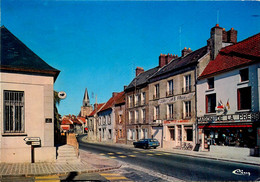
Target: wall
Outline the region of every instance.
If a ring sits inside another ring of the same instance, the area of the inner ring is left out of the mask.
[[[1,90],[0,93],[0,102],[1,106],[0,113],[0,124],[3,126],[3,115],[2,111],[3,105],[3,91],[5,90],[24,91],[24,95],[25,101],[24,106],[25,112],[25,134],[12,136],[4,134],[3,127],[1,129],[0,143],[1,149],[1,162],[30,162],[31,160],[30,146],[25,144],[24,137],[41,137],[41,147],[37,149],[37,155],[40,151],[47,150],[52,152],[45,153],[45,157],[46,161],[54,161],[55,151],[50,148],[54,148],[54,136],[53,99],[53,77],[41,76],[37,76],[21,74],[0,73],[1,80],[0,85]],[[45,118],[51,118],[53,123],[45,123]]]
[[[206,113],[206,99],[205,95],[208,94],[216,93],[216,97],[217,103],[220,99],[222,101],[225,106],[228,100],[229,101],[230,107],[230,108],[227,113],[228,114],[235,114],[235,112],[237,112],[238,105],[237,107],[237,89],[240,88],[244,87],[251,86],[252,100],[252,112],[260,111],[259,110],[259,80],[258,71],[260,66],[260,62],[259,64],[249,66],[238,69],[215,76],[214,89],[208,89],[207,79],[199,80],[197,86],[197,116],[200,117],[204,116]],[[242,83],[241,84],[240,79],[239,70],[243,69],[245,68],[249,68],[249,80],[251,81]]]

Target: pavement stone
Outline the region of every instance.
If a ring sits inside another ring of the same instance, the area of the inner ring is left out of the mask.
[[[99,156],[92,153],[81,150],[79,150],[81,162],[71,163],[43,163],[45,162],[39,163],[0,163],[0,178],[4,177],[13,176],[35,176],[52,175],[56,174],[61,175],[69,174],[70,172],[85,173],[89,173],[98,172],[120,168],[122,166],[117,161],[109,159],[103,156]],[[98,164],[102,164],[103,165],[98,165]]]

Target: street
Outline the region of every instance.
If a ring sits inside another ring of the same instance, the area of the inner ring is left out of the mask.
[[[203,181],[207,180],[222,181],[253,181],[259,178],[260,171],[260,167],[258,166],[244,164],[231,162],[194,157],[159,151],[155,149],[142,149],[131,147],[119,147],[115,145],[109,145],[93,143],[85,143],[79,140],[80,149],[90,151],[99,155],[107,156],[108,157],[123,162],[123,164],[128,164],[137,168],[145,169],[151,175],[156,176],[152,173],[160,174],[165,177],[161,179],[172,178],[187,181]],[[123,175],[127,176],[127,172]],[[136,179],[129,179],[132,180],[138,180]],[[140,172],[139,176],[142,175]],[[134,177],[138,178],[138,176]]]

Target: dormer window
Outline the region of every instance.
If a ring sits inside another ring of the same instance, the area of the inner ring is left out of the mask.
[[[241,82],[248,81],[249,79],[249,71],[247,67],[246,69],[244,69],[240,70],[240,78]]]
[[[209,78],[207,82],[208,82],[208,89],[213,89],[214,87],[214,76],[213,78]]]

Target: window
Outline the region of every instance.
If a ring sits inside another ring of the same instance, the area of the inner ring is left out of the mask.
[[[216,112],[215,107],[216,109],[216,94],[209,94],[211,95],[206,95],[206,113],[214,113]]]
[[[246,69],[244,69],[240,70],[240,76],[241,82],[246,81],[250,80],[249,79],[249,71],[247,67]]]
[[[108,130],[109,132],[108,138],[111,139],[112,137],[112,130],[110,129]]]
[[[108,122],[107,122],[109,126],[111,123],[111,116],[109,114],[107,117]]]
[[[146,114],[146,110],[144,109],[142,109],[142,119],[145,124]]]
[[[171,140],[175,140],[175,127],[173,126],[169,126],[170,138]]]
[[[191,90],[191,75],[186,75],[184,78],[184,85],[185,83],[184,88],[184,92],[190,92]]]
[[[184,107],[185,111],[184,114],[185,118],[187,118],[191,117],[191,101],[186,101],[185,103],[184,101],[184,105],[185,109]]]
[[[146,99],[146,93],[144,91],[142,94],[142,105],[145,105]]]
[[[169,104],[168,106],[168,110],[167,114],[168,112],[167,119],[172,119],[173,117],[173,104]]]
[[[252,109],[251,108],[251,87],[247,87],[239,89],[238,90],[237,94],[238,98],[238,110]]]
[[[139,118],[139,110],[136,110],[135,113],[135,120],[138,124]]]
[[[158,99],[159,97],[159,84],[156,84],[154,87],[154,99]]]
[[[135,129],[132,129],[132,139],[135,140],[136,140],[136,136]]]
[[[138,106],[140,103],[139,104],[140,100],[140,95],[138,94],[136,95],[135,96],[135,106]]]
[[[193,137],[192,126],[185,126],[184,128],[186,133],[187,141],[192,141],[193,139]]]
[[[208,89],[213,89],[214,87],[214,76],[213,78],[209,78],[207,82],[208,82]]]
[[[170,96],[173,95],[173,80],[169,80],[168,83],[167,87],[168,85],[168,90],[166,94],[166,96]]]
[[[129,114],[129,119],[130,123],[133,123],[134,121],[134,111],[130,111]]]
[[[130,108],[133,107],[133,96],[131,96],[133,95],[129,96],[129,106]]]
[[[122,117],[121,113],[118,117],[119,124],[120,123],[122,123]]]
[[[159,118],[159,113],[160,115],[159,106],[156,106],[154,109],[154,120],[160,119]]]
[[[4,91],[4,132],[7,133],[23,133],[24,131],[24,92],[18,91]]]

